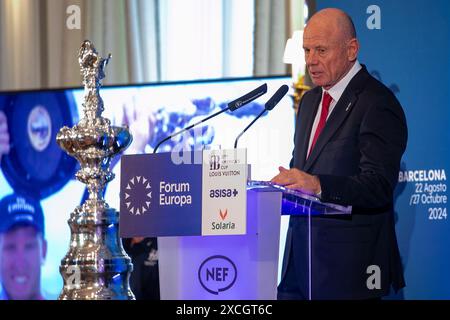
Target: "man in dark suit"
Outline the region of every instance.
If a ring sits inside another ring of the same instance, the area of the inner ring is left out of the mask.
[[[357,59],[359,45],[353,23],[347,14],[337,9],[324,9],[313,16],[305,27],[303,42],[306,64],[312,80],[317,87],[306,93],[300,102],[295,135],[295,146],[290,170],[279,167],[280,174],[273,178],[272,182],[315,195],[325,202],[352,206],[352,214],[347,216],[313,216],[311,222],[311,252],[308,248],[308,217],[291,216],[286,242],[281,283],[278,288],[278,299],[366,299],[379,298],[388,294],[392,285],[396,291],[404,286],[403,272],[395,233],[393,209],[393,193],[397,182],[401,157],[406,147],[407,129],[405,117],[401,106],[391,91],[370,75]],[[311,270],[311,282],[308,276]]]

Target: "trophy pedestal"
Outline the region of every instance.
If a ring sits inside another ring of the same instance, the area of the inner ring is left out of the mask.
[[[70,250],[62,260],[60,270],[65,284],[62,292],[59,297],[60,300],[128,300],[135,298],[129,287],[129,277],[133,267],[130,259],[123,250],[121,240],[118,235],[118,226],[119,212],[113,209],[107,209],[103,211],[83,212],[79,206],[72,214],[68,222],[71,230]]]

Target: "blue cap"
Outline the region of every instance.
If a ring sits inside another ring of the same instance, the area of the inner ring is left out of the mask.
[[[44,219],[42,207],[40,206],[40,202],[29,197],[20,195],[13,194],[4,197],[0,201],[0,233],[6,232],[16,225],[30,225],[35,227],[37,231],[42,233],[44,236]]]

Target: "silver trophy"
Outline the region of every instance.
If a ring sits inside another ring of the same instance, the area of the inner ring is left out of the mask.
[[[105,76],[104,69],[111,56],[104,59],[98,54],[90,41],[84,41],[79,51],[78,57],[85,90],[83,108],[84,116],[77,125],[71,128],[63,127],[59,132],[56,138],[59,146],[80,163],[80,169],[76,174],[76,178],[87,186],[89,193],[89,198],[72,212],[68,222],[71,232],[70,249],[61,262],[60,271],[64,281],[64,287],[58,299],[80,300],[91,299],[97,300],[120,299],[135,299],[129,285],[129,278],[133,267],[130,259],[125,252],[118,234],[118,226],[119,214],[115,209],[109,207],[103,198],[103,192],[106,184],[115,177],[109,167],[111,159],[130,145],[132,137],[127,128],[111,126],[110,121],[101,116],[104,109],[102,100],[99,94],[100,82]]]

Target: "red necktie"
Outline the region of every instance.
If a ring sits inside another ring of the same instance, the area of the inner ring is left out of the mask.
[[[313,149],[316,142],[319,136],[325,125],[328,115],[329,109],[332,99],[332,97],[326,92],[324,92],[324,96],[323,96],[321,113],[319,122],[315,132],[314,137],[309,150],[308,157]]]

